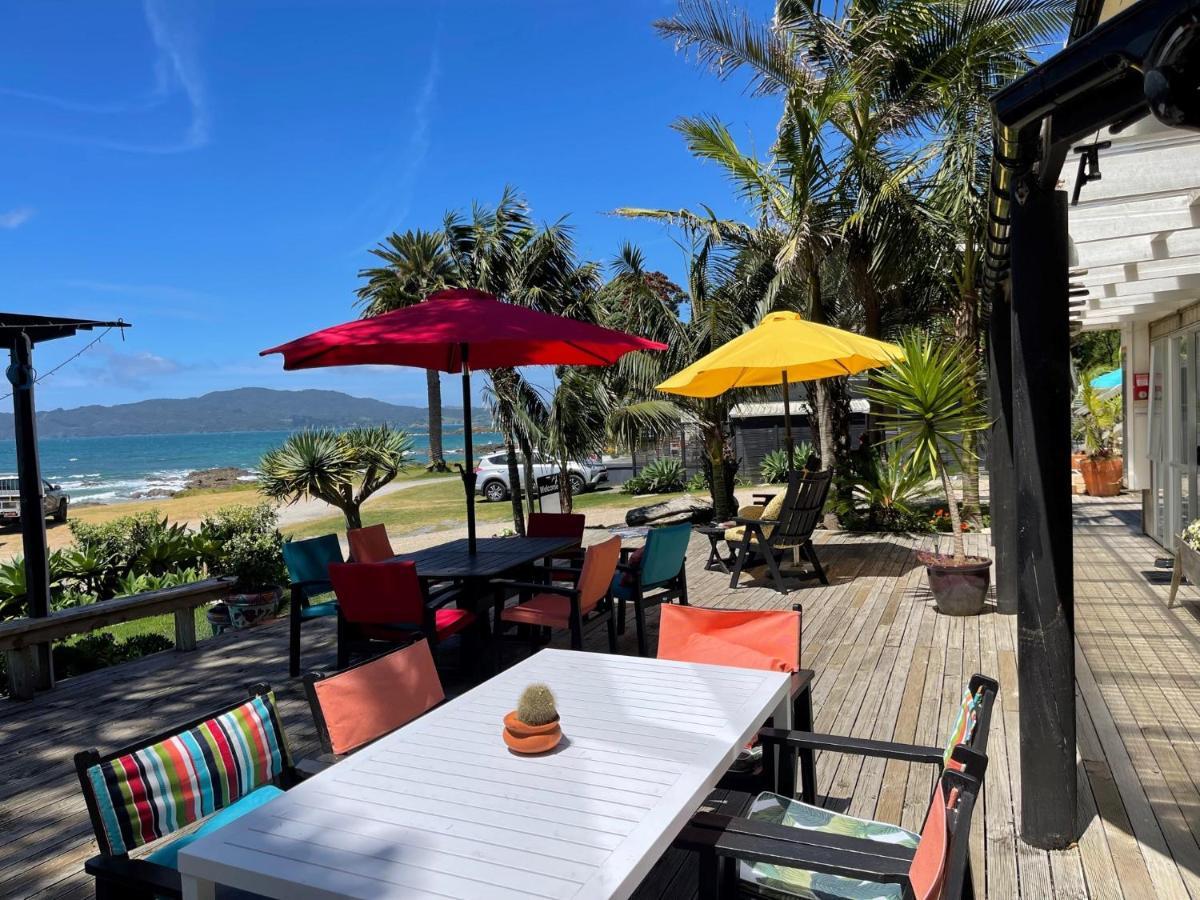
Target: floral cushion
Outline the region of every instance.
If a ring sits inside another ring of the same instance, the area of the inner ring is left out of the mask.
[[[774,898],[802,898],[811,900],[902,900],[901,885],[878,883],[764,863],[740,862],[739,875],[744,885],[757,895]],[[919,841],[919,836],[898,826],[849,816],[806,804],[765,791],[757,797],[750,808],[749,819],[826,833],[845,835],[914,849]]]

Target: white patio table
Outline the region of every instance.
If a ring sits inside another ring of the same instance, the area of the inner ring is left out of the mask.
[[[394,897],[419,898],[605,898],[630,896],[757,729],[772,714],[780,727],[790,727],[789,676],[784,673],[603,654],[547,649],[334,765],[257,810],[184,848],[178,856],[185,900],[212,900],[215,882],[277,898]],[[530,682],[548,683],[557,697],[564,739],[555,751],[525,758],[509,751],[501,739],[502,719]]]

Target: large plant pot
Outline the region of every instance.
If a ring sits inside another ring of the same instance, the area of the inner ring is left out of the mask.
[[[1088,459],[1081,460],[1079,467],[1088,495],[1100,497],[1114,496],[1120,493],[1123,470],[1123,459],[1119,457]]]
[[[274,587],[267,591],[251,593],[232,593],[226,596],[225,603],[228,610],[230,628],[236,630],[244,629],[274,615],[281,605],[283,594],[282,587]]]
[[[958,616],[977,615],[983,611],[990,584],[991,560],[977,557],[968,557],[965,564],[953,564],[953,558],[923,551],[917,553],[920,562],[926,566],[927,578],[938,609],[943,614]]]

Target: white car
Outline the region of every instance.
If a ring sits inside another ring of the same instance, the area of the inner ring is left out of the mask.
[[[15,474],[0,474],[0,522],[16,522],[20,520],[20,493],[18,479]],[[58,485],[43,480],[43,511],[45,516],[61,523],[67,521],[70,498]]]
[[[511,493],[509,483],[508,454],[502,451],[484,456],[475,470],[477,477],[476,491],[486,500],[495,502],[508,499]],[[599,462],[586,461],[582,463],[572,462],[568,463],[568,480],[573,495],[582,493],[608,481],[608,469]],[[559,474],[559,467],[552,459],[536,453],[533,458],[533,476],[538,479]],[[524,473],[524,457],[518,452],[518,474]]]

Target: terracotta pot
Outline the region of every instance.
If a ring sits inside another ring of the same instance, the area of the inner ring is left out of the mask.
[[[559,719],[543,725],[529,725],[518,718],[515,710],[508,713],[504,718],[504,729],[502,735],[507,746],[516,752],[526,754],[533,754],[546,752],[558,745],[562,737]]]
[[[1114,496],[1120,493],[1123,470],[1123,459],[1120,457],[1094,458],[1083,459],[1080,464],[1080,471],[1084,481],[1088,495],[1100,497]]]
[[[979,614],[984,608],[990,583],[991,560],[975,557],[967,557],[965,564],[954,564],[951,558],[925,552],[918,552],[918,558],[926,566],[927,578],[938,609],[943,614],[959,616]]]
[[[275,614],[282,600],[283,593],[281,587],[275,587],[269,590],[253,593],[231,593],[224,598],[227,607],[230,627],[236,630],[249,627]]]

